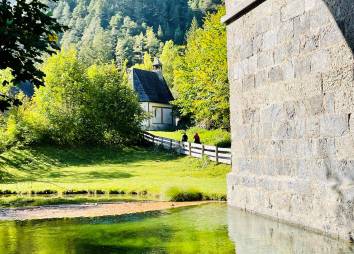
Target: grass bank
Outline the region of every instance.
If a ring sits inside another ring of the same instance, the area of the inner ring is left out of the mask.
[[[231,137],[230,133],[224,130],[219,129],[215,130],[208,130],[200,128],[194,127],[189,129],[186,132],[189,138],[189,142],[193,142],[193,138],[196,132],[200,136],[202,144],[213,145],[227,148],[231,147]],[[176,140],[181,140],[184,131],[182,130],[178,130],[176,131],[150,131],[151,134]]]
[[[39,148],[15,149],[0,154],[0,205],[5,206],[12,205],[12,206],[65,203],[112,201],[124,199],[172,199],[167,195],[173,190],[179,189],[183,191],[193,190],[202,194],[203,198],[224,199],[226,190],[226,175],[230,170],[230,166],[224,165],[217,165],[212,162],[186,157],[178,156],[174,154],[152,149],[133,148],[118,150],[106,148],[75,148],[67,149],[52,147],[37,147]]]

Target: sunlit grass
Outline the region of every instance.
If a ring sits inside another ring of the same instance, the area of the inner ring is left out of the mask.
[[[55,192],[55,195],[40,198],[42,203],[51,199],[66,198],[65,193],[78,192],[85,192],[89,195],[103,194],[102,199],[110,200],[109,193],[124,193],[139,196],[145,196],[149,199],[158,199],[166,197],[165,192],[172,187],[183,189],[194,189],[208,196],[224,198],[226,190],[226,174],[230,171],[230,167],[226,165],[217,165],[211,162],[206,165],[198,159],[178,156],[174,154],[151,149],[133,148],[120,150],[105,148],[72,148],[68,149],[49,147],[39,147],[28,149],[13,149],[0,155],[0,191],[16,192],[19,200],[32,200],[31,194],[48,191]],[[15,203],[14,197],[7,198],[0,196],[0,204]],[[76,197],[70,197],[74,202]]]

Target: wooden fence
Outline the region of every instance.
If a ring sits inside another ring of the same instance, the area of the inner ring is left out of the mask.
[[[167,138],[161,137],[156,136],[147,132],[144,132],[144,139],[149,142],[153,143],[156,145],[161,146],[169,150],[174,150],[178,153],[198,158],[203,158],[201,157],[207,156],[209,159],[218,163],[231,164],[232,163],[231,150],[230,148],[222,148],[215,146],[206,145],[187,142],[182,142],[175,140]]]

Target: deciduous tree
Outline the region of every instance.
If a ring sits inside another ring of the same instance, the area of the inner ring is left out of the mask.
[[[35,66],[42,61],[43,54],[53,54],[58,48],[57,39],[58,41],[58,34],[64,31],[65,27],[61,25],[53,18],[48,13],[48,6],[37,0],[28,1],[24,0],[11,1],[7,0],[0,1],[0,70],[10,68],[14,78],[12,82],[16,83],[27,80],[38,86],[43,85],[43,81],[44,73]],[[9,107],[13,103],[18,104],[18,101],[14,101],[6,95],[0,93],[0,110],[4,110]]]

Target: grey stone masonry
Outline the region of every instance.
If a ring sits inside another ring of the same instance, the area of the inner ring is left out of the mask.
[[[227,13],[223,20],[227,25],[232,139],[233,171],[227,176],[228,188],[228,204],[233,206],[310,228],[332,236],[348,240],[354,237],[354,36],[354,0],[226,0]]]

